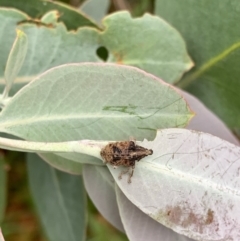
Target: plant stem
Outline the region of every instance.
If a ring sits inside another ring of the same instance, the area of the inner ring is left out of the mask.
[[[99,141],[83,140],[79,141],[57,142],[33,142],[21,140],[16,140],[5,138],[1,138],[0,136],[0,148],[8,150],[20,151],[25,152],[35,152],[42,153],[46,152],[57,153],[69,152],[72,153],[80,153],[90,155],[98,158],[101,159],[100,152],[103,147],[109,143],[106,141]]]

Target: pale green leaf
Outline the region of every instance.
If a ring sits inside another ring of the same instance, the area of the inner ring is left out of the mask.
[[[61,66],[48,71],[36,79],[19,92],[2,112],[0,118],[0,130],[29,140],[46,141],[64,141],[86,139],[104,140],[105,139],[111,140],[128,139],[130,135],[142,140],[145,137],[151,139],[155,136],[156,129],[176,126],[181,127],[187,124],[192,115],[185,101],[172,87],[153,76],[136,68],[109,64],[99,64],[87,63],[85,64],[74,64]]]
[[[84,241],[86,234],[86,199],[82,176],[76,176],[61,172],[51,167],[34,154],[28,154],[28,165],[29,181],[32,195],[38,211],[44,230],[50,241],[58,240],[59,241]]]
[[[59,156],[55,154],[49,153],[42,153],[38,155],[42,158],[42,159],[55,168],[62,171],[67,172],[71,174],[81,174],[82,172],[82,164],[78,163],[79,162],[72,161],[63,157]]]
[[[123,168],[115,169],[110,165],[109,168],[115,179],[119,187],[130,201],[145,213],[157,221],[179,233],[194,239],[210,241],[215,240],[240,240],[240,218],[238,214],[240,213],[240,193],[239,170],[240,148],[228,142],[209,134],[183,129],[167,129],[158,131],[155,141],[145,141],[136,143],[153,150],[153,155],[147,157],[136,164],[135,170],[130,185],[127,181],[128,177],[125,174],[121,180],[117,179]]]
[[[200,99],[223,120],[233,129],[240,128],[240,98],[238,98],[240,86],[239,76],[240,74],[239,62],[240,58],[240,32],[234,27],[240,20],[240,13],[239,15],[240,3],[238,0],[226,1],[210,0],[156,0],[156,13],[165,19],[180,31],[186,41],[189,52],[197,66],[190,73],[185,76],[179,84],[180,87],[185,88]]]
[[[4,75],[6,83],[6,86],[3,94],[3,98],[9,97],[8,96],[8,94],[10,89],[22,66],[27,52],[27,48],[28,42],[27,37],[22,31],[18,30],[17,31],[17,36],[13,45],[7,61],[7,62]]]
[[[103,32],[102,37],[103,44],[110,52],[109,62],[116,62],[122,64],[130,65],[138,67],[161,78],[167,82],[173,83],[180,79],[184,72],[188,71],[193,65],[193,64],[187,53],[185,44],[179,33],[165,21],[158,17],[147,14],[140,18],[132,19],[128,12],[120,12],[108,16],[104,19],[103,23],[106,30]]]
[[[40,76],[15,95],[10,103],[5,107],[0,116],[0,131],[12,134],[25,139],[33,141],[40,141],[57,142],[86,139],[99,140],[119,140],[128,139],[131,135],[138,139],[144,138],[153,139],[155,135],[156,130],[161,128],[185,126],[188,122],[192,115],[185,101],[171,86],[152,76],[138,69],[131,67],[108,64],[99,64],[87,63],[85,64],[74,64],[62,66],[53,69]],[[81,161],[78,154],[74,160],[78,162]],[[99,159],[95,161],[99,164]]]
[[[122,192],[116,184],[116,192],[119,210],[120,211],[121,219],[124,225],[125,230],[130,241],[154,241],[158,240],[171,241],[194,241],[186,237],[187,236],[180,235],[168,228],[162,225],[145,214],[132,203]]]
[[[59,12],[55,10],[48,12],[44,15],[42,16],[41,21],[42,23],[49,24],[56,24],[60,16]]]
[[[124,230],[120,216],[115,192],[115,184],[114,180],[107,167],[101,167],[94,165],[84,165],[83,171],[83,175],[86,191],[87,189],[88,194],[95,206],[104,217],[114,226],[121,231],[124,232]],[[105,198],[98,198],[103,197]]]
[[[42,26],[40,27],[32,23],[22,24],[18,27],[27,35],[29,44],[25,61],[21,71],[16,81],[18,85],[14,90],[35,78],[36,76],[50,68],[66,63],[89,62],[102,62],[97,53],[98,48],[102,46],[106,48],[109,52],[109,57],[108,62],[115,62],[124,64],[137,66],[149,72],[161,77],[168,82],[175,82],[186,71],[191,67],[192,63],[189,58],[186,51],[185,45],[180,35],[169,25],[159,18],[147,15],[141,18],[134,19],[126,12],[121,12],[109,16],[103,21],[106,29],[102,32],[92,28],[80,28],[75,32],[69,32],[62,23],[56,24],[54,26]],[[3,48],[9,45],[4,41]],[[8,51],[4,57],[7,59]],[[164,36],[159,39],[159,35]],[[5,62],[1,63],[4,67]],[[0,79],[3,74],[0,73]],[[151,28],[148,27],[151,23]],[[2,84],[5,81],[1,80]]]
[[[19,82],[28,82],[36,77],[36,76],[50,68],[63,64],[67,63],[90,62],[101,62],[100,58],[96,55],[96,50],[98,46],[98,33],[95,29],[85,28],[80,29],[76,32],[68,32],[65,26],[61,23],[54,26],[54,28],[50,27],[43,27],[39,28],[34,24],[25,24],[19,27],[28,37],[29,41],[29,47],[27,56],[21,72]]]
[[[0,65],[0,76],[3,78],[6,64],[7,62],[8,57],[16,36],[16,31],[17,23],[21,21],[29,19],[27,15],[21,12],[14,9],[0,8],[0,23],[1,21],[0,30],[0,54],[1,58]],[[2,78],[2,84],[5,82]]]
[[[36,76],[50,68],[66,63],[89,62],[97,62],[101,61],[95,52],[99,45],[98,41],[99,35],[94,29],[84,28],[76,32],[68,32],[65,26],[61,22],[52,27],[43,26],[39,27],[34,24],[23,24],[17,28],[21,29],[27,36],[28,40],[28,48],[26,57],[22,68],[16,81],[17,85],[15,89],[21,88],[25,84],[29,82],[36,77]],[[2,48],[8,48],[9,43],[7,42],[2,42]],[[0,68],[4,68],[6,62],[0,62]],[[4,60],[6,54],[6,60],[9,53],[4,51]],[[0,71],[0,79],[4,72]],[[13,37],[9,36],[9,42]],[[0,20],[1,18],[1,8],[0,10]],[[3,78],[0,82],[4,83]]]
[[[107,13],[109,8],[110,2],[110,0],[86,0],[80,7],[80,11],[81,11],[87,15],[91,18],[96,22],[99,24],[101,24],[101,21],[103,18]]]
[[[4,161],[3,154],[0,154],[0,225],[5,215],[6,199],[6,194],[7,196],[6,189],[6,184],[7,186],[6,180],[7,182],[6,177],[7,179],[6,174],[5,164]]]

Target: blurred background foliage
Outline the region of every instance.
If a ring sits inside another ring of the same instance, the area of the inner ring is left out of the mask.
[[[152,0],[111,0],[109,11],[109,13],[117,11],[126,10],[130,11],[133,17],[134,16],[140,16],[147,12],[149,13],[153,13],[154,1]],[[77,7],[84,3],[86,1],[84,0],[65,0],[61,2],[63,2],[67,3],[73,6]]]

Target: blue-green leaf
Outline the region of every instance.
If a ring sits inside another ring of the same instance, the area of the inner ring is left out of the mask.
[[[38,213],[45,231],[50,241],[84,241],[86,233],[86,201],[85,190],[83,185],[83,181],[81,176],[72,175],[56,170],[43,161],[35,154],[29,154],[28,159],[28,169],[30,186],[34,201],[37,207]]]

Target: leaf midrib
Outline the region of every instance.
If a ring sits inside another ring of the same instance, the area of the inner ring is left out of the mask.
[[[24,125],[31,123],[43,122],[47,122],[47,121],[51,122],[55,121],[59,121],[68,120],[66,121],[72,120],[79,119],[77,120],[86,119],[99,119],[99,120],[103,118],[106,119],[119,119],[126,118],[124,119],[135,118],[141,118],[145,119],[153,116],[150,114],[136,115],[132,115],[125,113],[125,116],[124,114],[118,115],[88,115],[71,115],[70,117],[65,115],[52,116],[47,118],[37,118],[35,119],[32,117],[27,118],[19,120],[14,120],[12,121],[8,119],[6,120],[2,120],[0,123],[0,129],[3,129],[9,127],[9,126]],[[157,113],[153,115],[159,115],[159,117],[169,118],[174,117],[174,118],[179,117],[191,118],[193,114],[189,113],[185,113],[181,114],[173,113],[172,114],[166,113]]]

